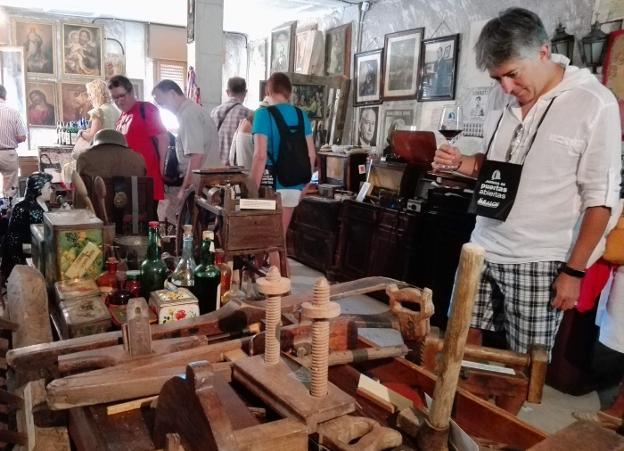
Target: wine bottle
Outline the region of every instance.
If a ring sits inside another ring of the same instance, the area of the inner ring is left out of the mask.
[[[221,274],[218,268],[214,264],[213,242],[214,238],[214,232],[206,230],[202,234],[202,242],[200,250],[200,262],[196,267],[194,273],[194,284],[192,291],[198,299],[200,314],[208,313],[217,310],[220,306],[220,288]]]
[[[142,276],[141,279],[142,292],[145,299],[149,299],[150,293],[163,288],[167,275],[167,268],[165,264],[160,258],[160,254],[158,244],[158,231],[159,225],[158,221],[150,221],[149,223],[147,256],[141,265]]]

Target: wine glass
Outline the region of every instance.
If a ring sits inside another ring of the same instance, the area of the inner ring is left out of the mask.
[[[439,131],[448,141],[449,145],[453,145],[455,139],[463,130],[463,114],[462,107],[457,105],[448,105],[443,107],[442,113],[440,118]],[[445,167],[441,170],[451,170],[451,167]]]

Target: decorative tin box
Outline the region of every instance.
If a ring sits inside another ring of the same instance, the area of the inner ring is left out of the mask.
[[[106,332],[111,326],[111,318],[109,313],[100,296],[89,296],[91,297],[79,298],[59,303],[60,313],[60,327],[62,335],[67,338],[72,338],[100,333]]]
[[[65,301],[70,301],[79,298],[98,296],[99,294],[99,290],[95,282],[90,279],[72,279],[68,280],[60,281],[54,284],[55,288],[55,296],[58,303]]]
[[[154,310],[158,317],[159,324],[199,316],[198,299],[187,289],[181,287],[176,290],[169,290],[165,289],[152,292],[149,301],[150,307]]]
[[[94,280],[101,274],[103,266],[102,241],[102,221],[89,211],[84,209],[50,212],[44,213],[44,233],[46,245],[46,279],[50,287],[57,281],[81,278]]]

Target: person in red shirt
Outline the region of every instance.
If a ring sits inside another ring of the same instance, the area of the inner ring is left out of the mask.
[[[108,84],[112,99],[122,113],[116,124],[116,129],[124,135],[129,147],[143,156],[146,164],[147,175],[153,179],[153,195],[155,200],[159,201],[164,199],[164,184],[162,178],[164,165],[160,162],[164,162],[169,142],[167,131],[162,122],[157,107],[148,102],[138,101],[135,97],[132,84],[126,77],[119,75],[111,78]]]

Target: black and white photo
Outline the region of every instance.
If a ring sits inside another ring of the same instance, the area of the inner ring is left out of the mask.
[[[351,37],[351,32],[352,28],[351,23],[328,30],[326,34],[325,45],[325,75],[343,75],[349,77],[350,73]]]
[[[373,148],[377,146],[377,130],[379,111],[379,106],[368,106],[357,109],[357,135],[356,144],[364,148]]]
[[[291,22],[273,30],[271,34],[271,57],[270,72],[292,72],[294,69],[295,45],[295,38],[296,22]]]
[[[400,100],[413,99],[416,97],[418,88],[418,70],[421,57],[421,48],[424,32],[424,28],[413,29],[385,35],[384,56],[384,69],[383,100]]]
[[[380,103],[381,99],[381,93],[382,79],[381,75],[382,53],[382,49],[375,50],[356,54],[355,57],[354,69],[356,76],[354,94],[354,105],[362,105]]]
[[[459,38],[459,34],[448,36],[423,41],[423,61],[420,80],[419,95],[419,100],[452,100],[455,96],[455,88],[457,57]]]
[[[398,127],[403,126],[413,125],[414,115],[414,111],[411,109],[390,109],[384,111],[383,117],[382,138],[386,141],[382,144],[386,145],[390,143],[390,136],[392,131]]]
[[[469,95],[464,104],[465,117],[463,134],[466,136],[483,137],[483,125],[485,117],[485,110],[488,100],[490,87],[478,87],[470,89],[470,95]]]

